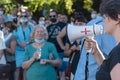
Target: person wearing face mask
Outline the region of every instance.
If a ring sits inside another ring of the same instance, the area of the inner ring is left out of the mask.
[[[69,61],[69,65],[66,71],[66,78],[72,80],[73,80],[73,78],[75,74],[77,66],[79,60],[80,48],[81,43],[80,39],[79,39],[74,42],[73,43],[73,44],[70,43],[68,39],[68,36],[66,32],[67,31],[66,28],[65,26],[57,37],[57,40],[61,48],[64,49],[64,55],[69,57],[70,58]],[[85,17],[82,15],[78,15],[80,16],[75,16],[74,18],[74,22],[73,27],[75,25],[80,26],[84,26],[85,25],[87,21]],[[62,40],[65,36],[66,38],[66,43],[64,44]]]
[[[45,23],[45,18],[44,17],[40,17],[39,20],[38,24],[42,26],[45,26],[46,28]]]
[[[49,14],[49,19],[51,23],[48,27],[47,25],[48,37],[48,41],[51,42],[56,46],[57,50],[58,53],[61,58],[62,62],[64,61],[62,60],[64,56],[63,50],[59,45],[57,41],[57,34],[58,36],[61,31],[66,25],[66,23],[60,22],[56,19],[59,19],[57,17],[58,15],[56,11],[55,10],[51,10]],[[62,64],[58,69],[59,75],[61,79],[59,80],[64,80],[65,79],[64,74],[65,76],[64,72],[65,74],[65,68],[63,62]],[[64,40],[65,42],[65,39]]]
[[[45,25],[45,21],[39,21],[39,25],[43,25],[44,26]]]
[[[97,15],[97,13],[94,9],[91,14],[91,19],[95,19]]]
[[[16,30],[14,30],[14,33],[17,43],[15,54],[16,56],[15,55],[16,61],[16,72],[15,77],[17,80],[21,79],[19,80],[22,80],[23,73],[22,75],[23,71],[21,65],[22,67],[22,64],[24,56],[25,49],[27,44],[28,44],[32,41],[30,39],[30,35],[34,27],[34,26],[28,23],[28,19],[27,12],[25,11],[23,12],[22,10],[19,16],[19,22],[18,20],[19,23]]]
[[[34,41],[34,42],[26,47],[25,52],[24,61],[22,65],[23,68],[26,69],[27,69],[27,80],[57,80],[57,74],[54,67],[56,67],[60,65],[61,63],[60,59],[56,50],[56,48],[54,44],[50,42],[47,42],[47,38],[48,36],[46,28],[44,26],[36,25],[31,35],[31,37]],[[51,54],[53,57],[52,59],[50,56]]]
[[[16,69],[15,56],[16,40],[15,37],[13,34],[13,30],[17,29],[16,28],[16,27],[13,22],[9,21],[7,22],[5,22],[4,25],[4,29],[6,33],[4,35],[4,39],[6,47],[5,52],[4,52],[6,56],[6,61],[9,65],[10,63],[11,68],[10,66],[10,73],[9,80],[14,80],[14,74]]]

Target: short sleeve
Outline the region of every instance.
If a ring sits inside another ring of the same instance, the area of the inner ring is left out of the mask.
[[[0,38],[0,50],[2,50],[6,48],[5,43],[2,38],[1,40]]]
[[[118,50],[114,51],[114,52],[110,59],[110,72],[112,70],[114,66],[118,63],[120,63],[120,49],[119,51]]]
[[[51,44],[50,48],[51,52],[53,55],[54,59],[58,59],[59,57],[58,53],[57,52],[56,48],[54,44]]]

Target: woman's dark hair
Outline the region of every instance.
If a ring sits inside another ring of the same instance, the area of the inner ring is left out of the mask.
[[[75,21],[87,23],[87,19],[82,15],[78,15],[80,16],[76,16],[74,19],[74,23]]]
[[[15,30],[17,28],[14,22],[10,21],[8,21],[4,23],[4,26],[10,29],[9,33],[10,32],[14,32],[12,31]]]
[[[79,16],[83,15],[83,13],[79,11],[75,11],[73,15],[74,19],[75,18]]]
[[[118,18],[119,20],[118,15],[120,15],[120,0],[103,0],[103,1],[100,6],[100,11],[102,14],[107,16],[114,20],[118,20]]]

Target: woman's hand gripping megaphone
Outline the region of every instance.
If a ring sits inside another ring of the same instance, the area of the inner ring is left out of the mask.
[[[98,46],[97,42],[92,38],[94,37],[86,37],[85,42],[85,47],[88,52],[93,54],[94,55],[98,50]]]

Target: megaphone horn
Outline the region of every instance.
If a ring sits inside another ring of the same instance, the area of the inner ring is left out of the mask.
[[[95,25],[97,24],[89,26],[84,26],[70,25],[70,23],[67,27],[67,32],[68,38],[71,43],[78,39],[80,39],[86,36],[89,36],[87,37],[91,36],[95,36],[101,34],[102,34],[102,26],[100,25]]]

